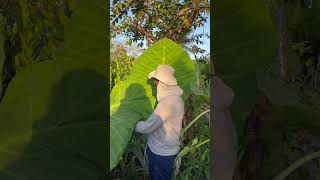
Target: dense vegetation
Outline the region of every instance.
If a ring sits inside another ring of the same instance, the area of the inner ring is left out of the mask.
[[[144,149],[146,145],[145,138],[137,134],[132,135],[133,129],[135,124],[138,120],[145,119],[151,114],[155,101],[155,94],[154,88],[147,79],[148,73],[154,70],[160,64],[169,64],[176,69],[175,73],[179,84],[184,90],[184,98],[186,101],[186,105],[190,113],[185,116],[195,117],[195,113],[199,114],[208,108],[208,84],[204,82],[203,77],[201,77],[201,71],[203,67],[197,65],[197,75],[195,65],[184,50],[172,41],[167,39],[163,39],[154,44],[135,60],[130,72],[123,81],[119,81],[114,87],[111,92],[110,108],[111,116],[111,146],[110,152],[111,160],[110,165],[114,178],[129,176],[130,178],[147,177],[147,168],[144,159]],[[200,116],[197,120],[201,117],[202,122],[195,125],[186,132],[181,134],[182,150],[176,163],[176,173],[179,174],[178,179],[188,176],[193,177],[208,178],[208,143],[209,131],[208,118]],[[187,130],[188,126],[191,122],[187,119],[183,120]],[[194,158],[201,158],[203,162],[194,161]],[[202,115],[207,115],[208,110]],[[199,163],[200,167],[194,166]]]
[[[235,90],[235,101],[231,108],[232,116],[237,129],[239,142],[238,159],[238,168],[235,175],[235,179],[271,179],[281,172],[280,179],[319,179],[319,160],[309,160],[310,157],[317,158],[317,153],[307,156],[312,153],[319,151],[319,116],[318,91],[319,31],[319,1],[307,1],[284,0],[264,1],[249,0],[243,1],[215,2],[215,20],[214,59],[217,75]],[[297,161],[306,156],[309,161]],[[286,168],[295,162],[300,162],[287,169]]]
[[[206,21],[207,17],[205,13],[209,13],[209,2],[200,0],[190,1],[127,1],[113,1],[111,9],[111,34],[114,40],[121,36],[125,37],[126,42],[113,49],[111,56],[115,58],[111,60],[111,68],[115,68],[114,72],[110,72],[111,81],[116,83],[112,90],[111,97],[117,99],[116,92],[132,83],[135,76],[141,78],[134,81],[138,84],[132,84],[138,88],[142,85],[140,93],[145,89],[149,103],[139,107],[147,107],[143,109],[140,108],[144,119],[150,115],[155,99],[151,94],[151,85],[146,83],[147,74],[156,68],[157,64],[163,63],[161,59],[162,53],[164,47],[169,51],[175,51],[177,52],[165,57],[165,63],[170,64],[177,69],[177,78],[185,91],[184,95],[186,112],[183,122],[183,126],[186,131],[181,136],[181,150],[175,164],[175,179],[209,179],[209,110],[209,75],[210,71],[208,66],[209,58],[205,51],[197,45],[203,44],[203,38],[209,35],[204,33],[198,34],[191,33],[196,29],[203,26]],[[146,137],[139,134],[129,132],[127,136],[129,140],[121,159],[112,170],[111,174],[113,178],[148,179],[148,173],[147,166],[144,159],[144,152],[146,144]],[[160,49],[155,50],[146,49],[140,57],[130,56],[131,51],[129,50],[135,43],[140,47],[150,47],[153,49],[153,44]],[[197,62],[191,61],[186,52],[179,47],[175,43],[177,43],[190,53],[196,54]],[[167,38],[175,42],[167,41],[168,46],[158,47],[157,42],[161,44],[162,38]],[[188,77],[182,74],[190,74],[190,67],[193,71],[195,80],[181,79]],[[128,107],[130,111],[132,117],[139,111]],[[131,96],[138,100],[140,95]],[[140,119],[139,117],[133,118],[135,122]],[[129,125],[131,130],[135,126]],[[115,117],[111,122],[117,120]],[[172,14],[177,14],[177,16],[172,16]],[[143,72],[140,67],[144,67]]]
[[[53,53],[56,48],[61,45],[64,39],[64,29],[71,12],[68,1],[64,0],[45,2],[47,1],[17,0],[11,1],[2,1],[0,5],[1,11],[1,35],[2,33],[4,43],[2,47],[5,55],[3,61],[3,68],[1,71],[1,88],[3,93],[0,93],[0,101],[6,88],[16,73],[21,70],[29,64],[30,64],[53,59]]]

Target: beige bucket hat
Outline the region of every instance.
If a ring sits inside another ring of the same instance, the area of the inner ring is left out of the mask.
[[[175,71],[174,68],[168,65],[159,65],[156,70],[149,73],[149,79],[153,78],[157,79],[163,83],[167,85],[177,85],[177,82],[175,77],[174,74]]]

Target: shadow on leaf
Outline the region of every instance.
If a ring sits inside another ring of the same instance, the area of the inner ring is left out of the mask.
[[[83,180],[94,179],[101,180],[106,178],[106,172],[108,168],[108,141],[107,134],[108,130],[107,121],[107,115],[105,105],[108,100],[107,98],[108,90],[106,78],[91,70],[77,70],[65,74],[57,84],[52,88],[47,115],[42,118],[34,121],[32,127],[32,137],[31,142],[27,144],[22,153],[0,173],[0,180],[22,179],[27,180],[41,180],[45,179],[50,180]]]

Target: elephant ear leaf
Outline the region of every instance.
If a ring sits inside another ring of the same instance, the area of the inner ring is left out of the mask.
[[[3,46],[4,40],[2,34],[0,34],[0,72],[3,72],[4,62],[5,59],[3,49],[4,49]],[[3,73],[0,73],[0,82],[4,81],[3,80]],[[3,91],[2,87],[3,88],[1,84],[0,87],[0,95],[1,97]],[[0,20],[0,26],[1,24],[1,19]],[[1,18],[1,15],[0,17]]]
[[[105,15],[104,2],[90,2],[86,0],[72,0],[71,8],[72,12],[71,17],[66,20],[65,39],[63,46],[54,52],[54,59],[30,65],[17,73],[7,88],[5,95],[0,104],[0,180],[25,179],[40,180],[75,179],[84,180],[93,179],[104,179],[108,168],[107,157],[107,136],[108,128],[106,119],[107,115],[105,106],[108,94],[107,80],[105,70],[108,66],[105,62],[105,29],[104,25]]]
[[[158,41],[146,50],[141,56],[137,58],[127,79],[115,85],[110,96],[110,110],[111,114],[110,125],[110,171],[117,165],[125,151],[134,129],[135,125],[139,120],[147,118],[151,113],[155,102],[155,92],[151,82],[148,78],[148,74],[156,69],[159,64],[166,64],[172,66],[175,70],[175,74],[178,84],[184,91],[183,97],[186,98],[191,91],[191,87],[190,83],[196,81],[194,64],[184,49],[174,42],[165,38]]]
[[[231,110],[234,119],[237,124],[237,127],[242,127],[246,117],[249,113],[254,105],[257,91],[256,71],[258,68],[265,67],[275,60],[276,38],[275,27],[269,14],[269,11],[267,5],[264,1],[252,0],[239,1],[235,0],[229,1],[220,1],[215,2],[215,12],[214,27],[215,31],[214,46],[214,59],[216,74],[222,79],[234,90],[235,98]],[[237,128],[240,135],[241,135],[241,128]]]

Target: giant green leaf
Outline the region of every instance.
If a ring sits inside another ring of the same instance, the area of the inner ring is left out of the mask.
[[[3,73],[4,61],[5,57],[4,56],[4,49],[3,45],[4,43],[4,39],[2,34],[0,34],[0,73],[1,71],[0,76],[0,97],[2,94],[3,88],[1,83],[2,83],[3,79],[3,75],[2,71]],[[1,24],[1,15],[0,17],[0,26]]]
[[[235,97],[234,102],[231,108],[232,114],[238,130],[240,137],[242,136],[242,128],[246,117],[254,106],[257,91],[256,70],[262,67],[265,67],[275,60],[276,39],[275,28],[270,17],[266,1],[254,0],[236,1],[238,0],[232,0],[228,1],[215,1],[215,12],[213,32],[214,36],[213,42],[214,56],[214,60],[217,76],[224,80],[235,92]]]
[[[277,175],[281,170],[285,168],[291,163],[288,159],[293,154],[297,153],[285,144],[298,144],[301,146],[295,139],[284,140],[283,137],[298,133],[298,129],[303,130],[306,136],[318,138],[320,134],[319,132],[320,124],[318,120],[320,116],[319,107],[319,95],[316,93],[306,95],[308,91],[303,91],[293,82],[285,81],[280,78],[280,70],[279,63],[275,62],[272,66],[260,70],[257,74],[257,78],[259,87],[271,101],[273,105],[269,111],[266,123],[264,136],[266,147],[265,151],[268,152],[264,162],[266,175],[265,179],[269,179]],[[307,38],[316,50],[319,46],[319,35],[318,31],[319,13],[319,7],[316,7],[316,2],[311,9],[307,8],[300,8],[287,3],[286,12],[288,23],[288,31],[295,36],[289,36],[289,42],[301,41]],[[286,51],[286,57],[288,60],[288,75],[301,76],[300,71],[302,64],[298,53],[290,51]],[[308,178],[305,176],[306,170],[302,168],[296,170],[295,174],[292,178],[299,176],[302,178]],[[309,93],[312,92],[312,88],[308,87]],[[303,36],[307,33],[307,37]]]
[[[273,103],[264,122],[264,127],[261,131],[262,135],[262,140],[264,145],[263,150],[266,153],[264,157],[264,176],[260,179],[270,179],[289,164],[285,158],[289,150],[283,147],[284,135],[289,129],[302,128],[312,135],[319,136],[319,112],[315,112],[301,102],[301,97],[287,84],[279,79],[279,67],[271,64],[278,63],[276,57],[277,35],[275,32],[276,24],[273,24],[268,11],[268,1],[249,0],[241,1],[230,0],[232,1],[215,1],[214,37],[213,41],[214,57],[217,74],[221,78],[235,90],[235,99],[231,109],[232,113],[232,117],[236,124],[240,141],[247,138],[243,136],[244,124],[249,113],[253,109],[257,92],[261,89],[265,94]],[[307,21],[303,18],[297,19],[290,14],[288,17],[290,22],[305,22],[307,26],[299,27],[304,30],[308,30],[313,42],[317,41],[316,25],[317,19]],[[294,9],[301,11],[307,12],[319,11],[315,9]],[[294,63],[294,59],[289,56],[288,63]]]
[[[275,61],[274,56],[276,44],[275,28],[270,18],[266,2],[258,0],[247,0],[243,1],[232,0],[228,1],[215,1],[214,5],[215,11],[214,10],[213,45],[213,57],[216,75],[224,81],[229,86],[234,90],[234,100],[231,106],[231,115],[237,131],[237,136],[239,144],[238,147],[243,147],[246,139],[244,129],[246,120],[256,101],[256,96],[258,91],[256,77],[256,70],[262,67],[267,66],[270,62]],[[213,127],[221,127],[217,130],[213,129],[213,132],[217,132],[214,143],[216,147],[213,151],[218,153],[223,150],[224,152],[215,156],[220,158],[215,158],[218,162],[212,166],[214,170],[219,169],[226,171],[232,171],[235,164],[233,161],[223,162],[227,159],[237,153],[237,149],[228,149],[224,147],[232,147],[236,146],[234,139],[233,124],[226,121],[222,121],[218,118],[215,123],[219,125]],[[221,171],[217,171],[215,175],[217,178],[224,177]],[[223,166],[223,163],[227,164],[232,166]],[[214,95],[211,102],[215,102]],[[213,85],[213,92],[216,90]],[[226,157],[221,159],[221,155]]]
[[[79,180],[98,179],[104,179],[108,168],[107,157],[107,115],[105,106],[107,99],[108,90],[106,77],[105,48],[105,16],[104,1],[97,1],[91,2],[84,0],[75,0],[71,2],[72,15],[67,21],[65,32],[65,43],[55,53],[55,58],[51,61],[46,61],[28,66],[16,75],[9,85],[0,106],[0,180],[22,179],[29,180],[58,180],[67,180],[75,179]]]
[[[162,39],[157,42],[146,50],[141,56],[137,58],[127,79],[117,84],[113,89],[110,96],[110,111],[111,115],[110,124],[110,171],[116,166],[125,150],[134,128],[137,121],[147,118],[151,113],[155,102],[155,93],[154,88],[152,88],[150,80],[148,82],[148,74],[152,71],[156,69],[159,64],[167,64],[175,68],[175,75],[179,85],[184,91],[183,97],[186,98],[190,92],[190,84],[196,80],[195,75],[195,68],[193,63],[184,49],[174,42],[168,39]]]

